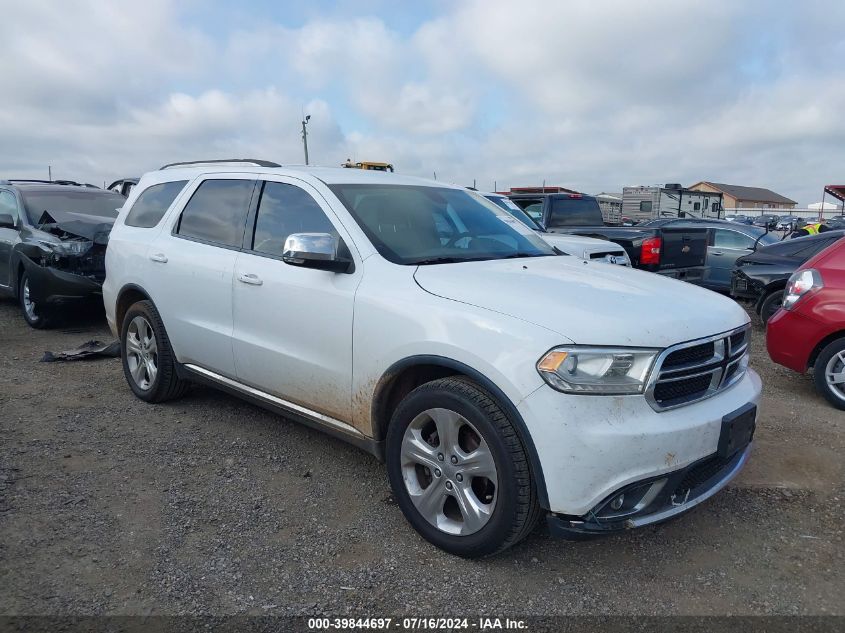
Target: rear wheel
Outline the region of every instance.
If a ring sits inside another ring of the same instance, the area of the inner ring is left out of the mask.
[[[188,383],[179,378],[176,371],[176,361],[161,319],[152,301],[145,300],[133,304],[127,311],[124,317],[121,333],[121,355],[125,378],[135,395],[148,402],[161,402],[181,397],[188,388]]]
[[[782,305],[783,299],[783,290],[779,290],[769,294],[763,301],[761,305],[760,315],[764,325],[766,324]]]
[[[393,415],[387,438],[387,464],[390,481],[397,502],[410,523],[426,540],[453,554],[473,558],[492,554],[506,549],[528,535],[541,515],[535,487],[524,448],[509,419],[495,400],[475,383],[463,378],[444,378],[418,387],[403,399]]]
[[[833,341],[823,348],[817,357],[814,367],[814,380],[818,391],[836,408],[845,410],[845,337]]]
[[[49,327],[50,317],[47,307],[35,301],[32,296],[31,289],[31,281],[28,273],[24,271],[21,275],[19,282],[19,299],[24,319],[32,327],[38,329],[43,329]]]

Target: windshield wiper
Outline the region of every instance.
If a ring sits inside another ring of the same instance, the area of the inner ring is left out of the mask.
[[[434,257],[411,262],[412,265],[423,265],[453,263],[502,260],[514,258],[537,257],[546,256],[543,254],[533,254],[519,252],[501,256],[490,255],[477,257],[458,257],[450,256]]]
[[[450,256],[443,256],[441,257],[436,257],[428,258],[411,262],[411,265],[424,265],[439,264],[454,263],[476,261],[481,261],[488,258],[487,257],[479,258],[462,258]]]
[[[538,257],[549,256],[542,253],[535,254],[529,253],[517,252],[515,253],[509,254],[501,257],[497,257],[492,259],[501,259],[524,258]]]

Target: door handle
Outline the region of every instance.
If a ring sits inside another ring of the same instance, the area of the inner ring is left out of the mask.
[[[263,284],[263,282],[257,275],[249,273],[240,273],[238,276],[238,280],[243,283],[259,286]]]
[[[149,256],[149,259],[155,262],[163,263],[167,263],[168,259],[164,253],[154,253]]]
[[[725,254],[721,251],[712,251],[711,254],[713,255],[720,256]]]

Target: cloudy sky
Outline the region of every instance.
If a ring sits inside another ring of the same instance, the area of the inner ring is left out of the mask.
[[[0,0],[0,78],[0,177],[46,177],[49,164],[54,176],[98,183],[141,173],[175,160],[249,156],[302,164],[301,114],[310,114],[309,143],[312,164],[337,165],[346,159],[390,161],[402,172],[490,189],[543,183],[566,185],[586,192],[619,191],[623,185],[709,180],[771,188],[804,204],[819,200],[823,184],[845,182],[845,6],[843,0],[530,0],[285,2],[270,0],[237,3],[194,0]]]

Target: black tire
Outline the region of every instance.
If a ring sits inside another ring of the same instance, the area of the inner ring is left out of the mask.
[[[125,314],[121,329],[121,357],[124,374],[127,382],[135,395],[142,400],[153,403],[164,402],[182,397],[189,387],[189,383],[179,378],[176,369],[176,360],[160,315],[151,301],[143,300],[131,305]],[[127,339],[131,325],[137,317],[142,317],[149,325],[154,333],[156,346],[155,361],[157,369],[154,379],[150,381],[148,388],[142,388],[133,376],[130,367],[130,352],[128,352]]]
[[[845,351],[845,337],[841,337],[827,344],[820,352],[814,365],[814,381],[817,389],[836,409],[845,410],[845,386],[842,391],[832,385],[828,384],[826,377],[826,371],[829,363],[839,354]]]
[[[761,304],[760,315],[763,324],[766,325],[771,317],[772,317],[782,305],[784,290],[779,290],[768,294]]]
[[[511,421],[494,398],[474,382],[464,377],[449,377],[427,383],[415,389],[402,400],[392,416],[386,439],[386,457],[389,480],[397,503],[407,519],[423,538],[445,551],[466,558],[477,558],[501,552],[522,540],[534,529],[541,514],[534,481],[525,449]],[[446,408],[459,414],[476,429],[486,442],[495,463],[498,480],[497,500],[488,521],[479,531],[464,536],[446,533],[428,521],[415,507],[404,482],[401,460],[402,443],[407,428],[418,415],[432,408]]]
[[[28,311],[26,303],[29,295],[27,288],[31,282],[28,274],[25,270],[19,279],[18,294],[18,298],[23,317],[29,326],[36,329],[45,329],[50,327],[53,317],[50,310],[45,306],[38,306],[32,303],[33,314]]]

